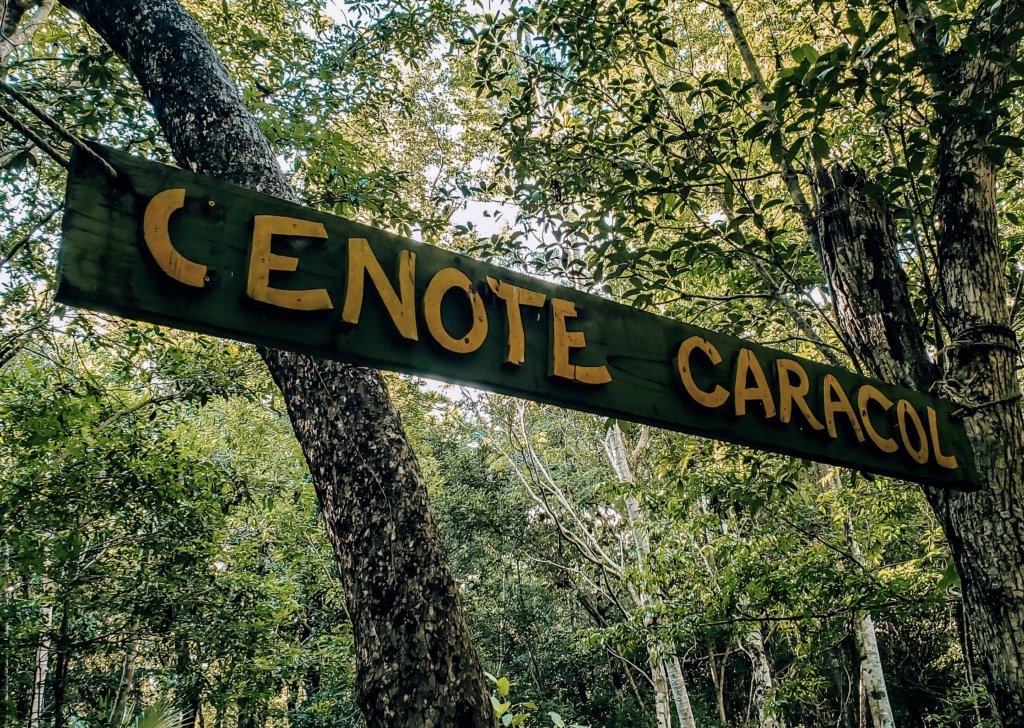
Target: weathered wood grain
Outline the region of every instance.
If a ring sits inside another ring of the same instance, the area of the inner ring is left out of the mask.
[[[975,479],[963,431],[949,403],[723,334],[688,325],[209,178],[108,150],[104,152],[120,175],[112,181],[80,155],[75,157],[68,184],[58,292],[61,302],[159,324],[453,382],[520,397],[919,482],[970,489]],[[400,255],[414,254],[415,321],[398,326],[367,275],[357,324],[348,309],[350,239],[365,240],[397,294]],[[184,205],[171,216],[168,226],[171,243],[184,259],[206,267],[204,287],[174,281],[146,243],[143,220],[147,204],[157,193],[184,187]],[[328,237],[273,237],[272,254],[299,259],[295,272],[272,269],[268,281],[253,288],[248,277],[255,216],[289,217],[321,224]],[[709,407],[687,392],[675,359],[681,343],[696,335],[711,345],[723,361],[716,367],[702,348],[690,355],[689,370],[700,390],[729,392],[721,406]],[[325,291],[331,307],[316,293],[316,310],[297,310],[254,300],[259,286],[307,292],[290,298],[304,302],[312,291]],[[939,447],[923,465],[913,412],[928,434],[930,408],[934,411]],[[793,367],[806,373],[809,419],[795,401],[779,402],[779,387],[791,392],[801,387]],[[471,293],[450,270],[441,276],[427,301],[436,301],[443,288],[440,315],[423,304],[430,282],[443,269],[457,270],[470,281]],[[868,433],[858,420],[857,392],[870,384]],[[900,411],[911,437],[904,446],[897,425]],[[518,304],[523,336],[508,311]],[[746,397],[736,399],[738,365]]]

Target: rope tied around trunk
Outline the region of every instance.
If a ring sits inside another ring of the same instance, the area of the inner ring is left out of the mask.
[[[1014,403],[1020,401],[1024,396],[1020,393],[987,402],[979,402],[961,395],[962,384],[953,380],[945,379],[939,379],[933,383],[929,390],[931,394],[947,399],[957,405],[956,409],[950,414],[950,418],[961,419],[976,414],[980,411],[1001,405]]]
[[[985,348],[1000,349],[1015,355],[1020,354],[1020,348],[1015,331],[1007,326],[999,324],[979,324],[959,330],[951,342],[937,353],[937,357],[945,356],[949,352],[956,349]]]
[[[63,139],[90,158],[113,179],[117,179],[117,172],[109,163],[83,140],[74,134],[7,82],[0,79],[0,90],[29,112]],[[0,105],[0,117],[61,166],[66,169],[70,167],[70,160],[55,147],[44,139],[4,107]]]

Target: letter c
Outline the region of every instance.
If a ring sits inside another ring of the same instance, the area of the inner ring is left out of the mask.
[[[725,403],[729,396],[729,392],[723,387],[718,385],[710,392],[700,389],[695,383],[690,366],[690,359],[693,349],[701,349],[714,366],[720,364],[722,360],[720,353],[711,343],[698,336],[691,336],[680,344],[677,356],[678,371],[684,387],[687,392],[694,401],[707,408],[716,408]]]
[[[153,196],[145,209],[143,223],[144,240],[155,261],[164,273],[177,281],[196,288],[204,288],[206,281],[207,266],[190,261],[180,254],[171,243],[169,235],[169,219],[173,213],[184,206],[185,188],[175,188],[163,191]]]

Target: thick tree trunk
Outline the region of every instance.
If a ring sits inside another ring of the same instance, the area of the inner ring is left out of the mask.
[[[370,726],[491,726],[494,721],[484,678],[459,603],[457,589],[441,549],[424,481],[379,373],[286,352],[265,350],[261,353],[282,392],[294,427],[309,464],[348,600],[356,646],[359,703]],[[188,168],[290,200],[295,198],[280,171],[272,149],[241,102],[238,93],[200,28],[175,0],[66,0],[129,64],[148,95],[176,159]]]
[[[821,199],[818,220],[822,265],[832,293],[840,325],[846,337],[846,344],[856,362],[867,367],[873,375],[886,382],[913,388],[924,385],[926,389],[936,379],[937,369],[928,358],[907,289],[907,280],[897,254],[895,233],[887,208],[862,194],[865,179],[855,172],[836,166],[829,171],[819,170],[818,183]]]
[[[1024,520],[1024,428],[1014,367],[1019,357],[1010,323],[995,214],[995,175],[991,164],[983,154],[963,152],[970,147],[953,133],[940,146],[940,177],[935,204],[940,223],[939,248],[940,279],[945,319],[954,338],[944,351],[944,379],[936,379],[909,307],[895,306],[886,311],[875,303],[886,290],[891,301],[909,301],[890,231],[869,232],[889,223],[871,209],[873,204],[856,194],[857,178],[837,175],[823,176],[822,241],[830,285],[843,295],[836,295],[840,322],[872,375],[922,390],[932,389],[960,405],[982,488],[966,493],[925,487],[925,493],[942,526],[963,584],[963,597],[974,645],[1001,720],[1007,726],[1024,725]]]
[[[939,222],[937,241],[938,284],[930,287],[953,340],[944,352],[942,379],[928,356],[913,312],[887,211],[858,193],[860,182],[840,169],[821,176],[822,195],[817,226],[789,162],[779,166],[809,238],[820,256],[850,353],[876,378],[926,391],[931,388],[962,405],[982,488],[972,493],[951,493],[929,488],[924,490],[943,528],[963,584],[964,602],[977,649],[996,708],[1005,726],[1024,725],[1024,521],[1024,423],[1014,369],[1020,357],[1010,324],[995,205],[996,171],[993,139],[1008,96],[1007,82],[1024,34],[1024,7],[1019,1],[979,3],[961,46],[953,52],[938,43],[928,3],[915,0],[901,4],[923,71],[935,87],[938,169],[936,190],[931,213]],[[764,97],[768,89],[730,0],[720,0],[719,5],[749,74]],[[766,104],[765,114],[773,117],[776,109]]]
[[[1024,726],[1024,423],[1015,368],[1021,359],[1015,335],[1011,328],[996,211],[996,169],[985,149],[985,132],[995,127],[997,99],[1008,75],[1008,65],[985,53],[963,65],[958,79],[961,95],[954,108],[962,104],[967,112],[981,117],[981,123],[950,122],[939,142],[939,171],[935,205],[939,223],[939,278],[947,303],[946,317],[953,339],[946,348],[944,377],[939,391],[963,406],[965,426],[984,487],[973,493],[926,491],[946,534],[962,582],[964,603],[975,653],[985,671],[988,684],[1004,726]],[[1002,16],[993,4],[993,17],[983,21],[980,32],[990,23],[995,47],[1012,54],[1018,41],[1008,42],[1004,34],[1019,34],[1021,8],[1012,2],[1009,19]]]

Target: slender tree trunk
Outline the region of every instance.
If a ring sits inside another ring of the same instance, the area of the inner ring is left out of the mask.
[[[887,691],[883,668],[873,620],[868,612],[862,612],[855,616],[853,631],[859,659],[861,681],[875,728],[894,728],[895,722]],[[844,527],[846,541],[850,552],[861,566],[866,566],[859,543],[855,537],[852,518],[848,513]],[[840,483],[836,482],[836,487],[841,487]]]
[[[64,728],[64,709],[67,673],[71,657],[69,639],[69,614],[67,600],[61,602],[61,616],[55,652],[55,666],[52,683],[53,689],[53,717],[52,724],[53,728]]]
[[[854,631],[860,659],[860,667],[861,681],[871,715],[874,728],[895,728],[895,722],[889,700],[872,618],[869,613],[863,612],[855,618]]]
[[[195,728],[197,716],[197,708],[200,702],[199,687],[197,683],[197,676],[193,673],[191,650],[187,640],[182,639],[176,643],[177,656],[175,669],[176,681],[175,699],[178,707],[181,711],[180,728]]]
[[[652,672],[654,672],[654,655],[660,656],[660,670],[664,675],[676,709],[676,714],[682,728],[697,728],[683,675],[678,659],[667,646],[656,637],[648,646],[652,659]],[[646,571],[650,550],[649,539],[644,527],[644,517],[637,499],[630,494],[625,499],[628,521],[639,571]],[[613,468],[620,481],[635,485],[635,481],[622,432],[616,423],[607,430],[606,447]],[[649,598],[642,584],[639,590],[640,608],[646,611],[649,605]]]
[[[139,622],[136,618],[131,625],[119,683],[109,721],[111,728],[117,728],[124,720],[129,698],[133,689],[137,651],[136,633],[139,628]]]
[[[710,641],[708,644],[708,652],[711,676],[716,696],[716,705],[719,722],[726,725],[729,723],[725,705],[725,696],[726,666],[731,645],[727,647],[720,666],[715,657],[714,646]]]
[[[280,351],[260,351],[281,391],[311,472],[346,593],[356,647],[358,701],[369,726],[492,726],[494,721],[486,684],[461,610],[457,589],[442,551],[424,480],[380,375],[374,371]],[[296,199],[278,168],[273,150],[241,102],[240,96],[198,25],[174,0],[65,0],[127,61],[149,97],[174,155],[184,167],[287,199]]]
[[[758,724],[764,728],[785,728],[785,722],[781,715],[776,715],[770,710],[769,699],[774,688],[771,668],[760,628],[755,628],[748,631],[744,636],[744,643],[751,660],[753,691],[753,703],[758,715]]]
[[[671,707],[668,683],[664,663],[656,653],[651,653],[649,659],[655,703],[657,728],[672,728]]]
[[[38,728],[41,724],[42,717],[46,706],[45,702],[46,688],[48,678],[50,657],[52,650],[52,641],[51,632],[54,608],[52,604],[45,604],[42,608],[43,627],[36,653],[32,695],[28,720],[28,728]],[[42,587],[43,596],[48,598],[48,593],[52,588],[52,583],[49,579],[44,577]]]
[[[841,644],[845,648],[833,650],[831,654],[832,661],[831,670],[832,681],[837,696],[838,706],[838,717],[834,722],[837,728],[853,728],[856,722],[855,709],[855,701],[856,691],[855,680],[845,667],[847,649],[845,649],[846,641],[845,638]]]
[[[665,662],[669,685],[677,715],[680,725],[685,728],[696,728],[696,720],[692,709],[688,692],[682,671],[681,663],[676,655],[672,655]]]

